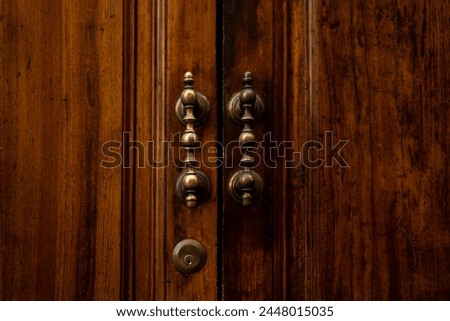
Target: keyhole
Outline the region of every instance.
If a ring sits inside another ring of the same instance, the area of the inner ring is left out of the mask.
[[[204,266],[206,259],[206,252],[203,246],[199,242],[192,239],[187,239],[179,242],[175,247],[173,251],[173,262],[176,269],[180,272],[186,274],[191,274],[197,272]]]
[[[194,257],[191,255],[186,255],[184,258],[184,260],[185,264],[190,266],[191,265],[192,265],[194,261]]]

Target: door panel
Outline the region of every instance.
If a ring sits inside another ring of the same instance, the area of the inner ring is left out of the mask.
[[[177,133],[182,134],[186,126],[178,121],[175,112],[175,105],[183,90],[183,76],[186,71],[192,71],[195,81],[194,86],[196,90],[204,94],[211,104],[211,113],[208,121],[203,125],[195,129],[203,144],[209,141],[215,146],[217,138],[217,107],[216,38],[216,9],[214,1],[167,1],[137,1],[137,25],[136,104],[135,125],[136,139],[141,142],[154,142],[154,150],[149,152],[148,156],[159,162],[166,160],[165,164],[158,166],[154,165],[135,169],[135,191],[136,195],[135,212],[135,298],[139,300],[212,300],[217,299],[217,171],[214,163],[202,164],[200,169],[208,175],[212,186],[211,197],[207,202],[192,209],[187,208],[177,197],[175,191],[175,184],[183,165],[181,161],[186,156],[184,151],[178,152],[178,142]],[[183,275],[174,268],[172,261],[172,252],[177,242],[187,238],[197,239],[206,248],[207,260],[202,270],[192,275]],[[174,149],[168,152],[163,142],[175,141]],[[200,160],[201,153],[196,152],[196,159]]]
[[[301,92],[300,88],[306,88],[303,107],[285,124],[298,144],[310,139],[324,141],[324,133],[330,130],[340,139],[348,139],[349,143],[342,153],[350,168],[326,167],[305,170],[300,176],[294,169],[288,171],[288,224],[291,228],[287,241],[290,289],[287,298],[314,299],[449,299],[449,267],[445,258],[449,249],[450,229],[447,202],[449,198],[447,157],[448,153],[448,76],[445,72],[448,61],[448,7],[442,2],[410,2],[394,3],[387,1],[363,2],[317,1],[297,9],[303,13],[307,35],[301,40],[308,48],[299,59],[295,50],[288,49],[287,56],[292,62],[304,60],[305,67],[297,62],[307,85],[291,83],[286,92]],[[296,98],[288,95],[286,106],[303,106]],[[286,5],[286,12],[296,12],[295,8]],[[288,77],[283,84],[302,77]],[[296,29],[287,29],[288,37]]]
[[[1,1],[1,108],[0,163],[1,170],[0,197],[0,256],[0,298],[4,300],[99,299],[119,299],[120,255],[120,199],[121,169],[101,169],[101,145],[109,139],[121,140],[122,96],[122,3],[118,1],[19,1]]]
[[[223,120],[222,132],[225,149],[225,166],[223,170],[224,181],[223,198],[223,225],[222,256],[223,276],[223,296],[225,300],[267,300],[272,298],[272,293],[275,289],[272,280],[274,274],[273,223],[276,219],[273,214],[275,205],[273,201],[273,185],[272,168],[265,167],[263,159],[254,170],[263,178],[265,187],[262,202],[246,207],[239,204],[233,199],[227,189],[228,183],[234,173],[239,170],[239,162],[242,156],[239,147],[238,139],[243,127],[235,123],[229,116],[226,106],[234,94],[243,88],[243,72],[252,71],[254,80],[253,88],[265,104],[265,110],[259,122],[252,126],[257,141],[262,141],[263,135],[273,131],[273,116],[278,106],[274,104],[273,71],[273,4],[269,1],[223,1],[223,46],[222,50],[223,76],[223,98],[222,102]],[[255,165],[259,162],[255,159]]]
[[[261,132],[272,131],[277,142],[290,141],[295,148],[286,152],[294,160],[294,152],[303,152],[303,164],[285,169],[281,157],[273,170],[262,169],[264,180],[269,182],[263,203],[249,209],[232,204],[224,190],[223,282],[225,299],[300,299],[313,300],[336,299],[448,299],[450,295],[450,268],[445,255],[450,251],[450,237],[448,174],[448,71],[449,7],[445,1],[371,1],[254,1],[224,1],[224,104],[239,86],[240,74],[247,69],[253,71],[258,92],[263,93],[267,109]],[[340,140],[349,140],[340,154],[349,166],[339,167],[332,149]],[[239,130],[228,124],[224,116],[224,141],[236,138]],[[308,153],[308,146],[313,146],[317,153]],[[324,164],[308,162],[308,156]],[[225,182],[229,179],[229,171],[225,169]]]
[[[450,266],[446,254],[450,252],[449,177],[449,25],[450,8],[447,1],[338,0],[150,1],[42,1],[27,2],[20,0],[1,3],[0,214],[0,299],[255,300],[325,300],[450,299]],[[194,73],[195,89],[205,94],[211,105],[210,119],[195,131],[210,150],[195,154],[213,187],[207,203],[190,210],[176,197],[175,186],[185,154],[176,140],[186,127],[178,121],[173,108],[183,89],[183,73],[188,70]],[[266,105],[262,119],[252,127],[261,144],[258,171],[266,185],[261,203],[244,208],[229,196],[227,183],[238,168],[241,155],[236,142],[243,127],[232,122],[225,108],[234,93],[242,89],[242,75],[248,69],[254,74],[254,89]],[[179,273],[172,264],[172,249],[185,238],[195,238],[207,248],[206,267],[191,276]],[[120,142],[120,166],[102,166],[104,142]]]
[[[428,2],[352,1],[348,3],[325,1],[315,8],[317,23],[317,82],[314,88],[317,92],[317,136],[329,129],[350,141],[344,155],[350,165],[348,169],[325,168],[315,174],[318,197],[317,207],[306,222],[308,231],[312,232],[311,255],[305,263],[312,278],[313,298],[338,299],[448,299],[450,295],[450,267],[445,257],[450,249],[450,222],[446,203],[449,198],[447,159],[448,151],[448,75],[445,71],[448,64],[448,3],[437,1]]]

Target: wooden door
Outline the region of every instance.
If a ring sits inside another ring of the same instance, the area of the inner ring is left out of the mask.
[[[214,1],[204,0],[170,0],[32,1],[1,1],[0,238],[0,299],[255,300],[450,299],[450,225],[448,176],[449,134],[449,36],[450,9],[447,1],[279,0]],[[261,143],[259,172],[265,183],[262,201],[249,207],[237,204],[228,192],[227,184],[239,166],[215,166],[240,155],[239,150],[224,147],[237,140],[243,127],[232,122],[225,109],[233,94],[242,88],[242,76],[247,69],[254,74],[254,89],[266,105],[264,115],[252,128]],[[183,73],[192,70],[196,89],[208,97],[212,111],[208,121],[195,129],[204,144],[218,148],[198,157],[212,185],[209,201],[190,210],[176,197],[175,184],[182,169],[183,150],[179,154],[176,134],[185,130],[173,111],[183,89]],[[193,275],[183,275],[174,268],[171,254],[177,242],[190,237],[202,243],[208,253],[205,267]]]
[[[184,151],[178,152],[180,135],[186,127],[176,117],[175,106],[184,88],[183,76],[186,71],[193,72],[195,89],[205,95],[210,103],[212,111],[207,123],[194,129],[203,143],[217,141],[218,122],[217,101],[216,2],[207,0],[185,1],[158,1],[137,1],[135,9],[135,45],[132,49],[136,54],[134,87],[136,92],[132,123],[135,139],[141,142],[151,141],[154,146],[147,154],[150,163],[140,168],[135,168],[131,176],[134,204],[126,215],[134,231],[127,248],[130,260],[129,292],[127,298],[139,300],[214,300],[218,298],[217,242],[218,218],[218,196],[221,190],[217,183],[217,168],[211,164],[201,164],[200,169],[210,178],[212,189],[208,202],[189,210],[176,196],[175,185],[183,166]],[[200,272],[188,276],[180,273],[173,267],[172,252],[177,243],[184,239],[195,239],[204,246],[207,254],[206,264]],[[164,142],[174,143],[174,148],[169,148]],[[197,161],[201,159],[196,152]]]
[[[181,160],[169,160],[165,147],[175,134],[183,131],[184,127],[175,117],[174,106],[183,88],[182,76],[187,69],[195,75],[195,88],[207,95],[213,110],[207,124],[196,130],[203,141],[217,141],[217,97],[216,6],[213,1],[134,1],[112,0],[90,1],[5,1],[1,1],[1,118],[0,157],[1,174],[0,193],[0,298],[17,300],[166,299],[218,299],[217,242],[217,169],[204,167],[204,171],[210,179],[212,188],[210,201],[194,210],[188,210],[175,196],[174,185],[180,171]],[[206,249],[208,258],[202,272],[188,279],[174,270],[171,258],[173,248],[178,241],[188,237],[198,239]]]
[[[121,170],[100,168],[102,159],[101,146],[107,140],[121,140],[123,109],[122,81],[123,77],[122,37],[123,23],[123,7],[121,1],[48,1],[44,0],[32,1],[0,1],[0,80],[0,120],[0,298],[4,300],[107,299],[120,299],[121,219]]]
[[[326,0],[296,1],[223,1],[223,106],[229,100],[233,91],[239,88],[243,70],[252,70],[256,86],[266,105],[265,119],[256,125],[259,135],[271,132],[272,140],[280,144],[276,168],[268,168],[270,163],[259,169],[267,183],[263,202],[251,208],[239,207],[224,191],[222,254],[223,299],[370,300],[434,300],[450,298],[450,261],[446,258],[450,252],[449,169],[449,119],[450,6],[448,1]],[[225,114],[223,130],[225,140],[235,139],[239,131]],[[225,182],[234,170],[224,169]]]

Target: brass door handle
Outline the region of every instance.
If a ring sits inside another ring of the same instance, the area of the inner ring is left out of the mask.
[[[193,76],[191,72],[184,73],[184,89],[179,100],[177,102],[175,110],[178,119],[186,126],[180,141],[181,146],[186,150],[186,158],[183,160],[185,168],[179,177],[176,183],[176,192],[181,201],[185,203],[187,207],[192,208],[204,202],[209,198],[211,190],[211,185],[208,176],[203,172],[195,168],[200,164],[195,158],[195,150],[200,147],[200,143],[199,138],[195,131],[194,126],[200,126],[208,119],[210,111],[210,106],[208,101],[204,95],[194,90],[193,86],[194,82]]]
[[[230,117],[239,124],[244,125],[239,138],[239,143],[242,155],[239,166],[241,167],[231,178],[228,185],[229,192],[233,198],[244,206],[250,205],[258,201],[262,196],[264,186],[262,178],[258,173],[251,169],[254,159],[249,151],[257,145],[251,125],[255,123],[261,116],[264,110],[264,106],[262,101],[258,95],[257,96],[252,87],[253,81],[253,77],[251,72],[248,71],[244,73],[243,81],[244,85],[242,90],[234,95],[227,106]]]

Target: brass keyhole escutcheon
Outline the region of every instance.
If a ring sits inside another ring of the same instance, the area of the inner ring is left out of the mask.
[[[179,242],[175,247],[173,251],[173,262],[176,269],[180,272],[186,274],[191,274],[199,271],[204,265],[206,261],[206,252],[202,244],[197,241],[193,239],[186,239]]]

